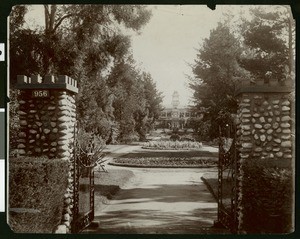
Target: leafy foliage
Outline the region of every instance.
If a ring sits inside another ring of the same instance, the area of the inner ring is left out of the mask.
[[[201,141],[209,141],[209,134],[211,126],[210,121],[196,120],[192,120],[191,119],[190,124],[194,131],[196,135],[198,140]]]
[[[55,226],[59,224],[61,219],[64,194],[66,190],[68,181],[67,180],[69,167],[68,162],[55,159],[35,158],[31,158],[10,158],[9,163],[10,172],[9,175],[9,207],[11,208],[32,209],[40,211],[36,213],[16,213],[12,212],[10,213],[9,222],[14,232],[20,232],[27,233],[31,232],[42,233],[51,233]]]
[[[19,117],[16,116],[19,114],[17,114],[19,106],[17,99],[19,92],[18,90],[12,90],[11,88],[10,93],[10,99],[11,99],[9,111],[9,125],[10,129],[9,140],[10,156],[17,156],[12,154],[16,154],[16,150],[18,145],[19,136],[18,135],[20,127],[20,124]]]
[[[190,82],[190,87],[194,92],[195,105],[194,110],[204,112],[204,117],[202,121],[194,122],[193,126],[195,130],[199,134],[199,129],[209,127],[208,135],[201,135],[202,138],[214,138],[218,136],[219,126],[222,130],[226,124],[231,125],[233,120],[233,114],[235,114],[237,109],[237,103],[235,97],[235,90],[238,83],[244,81],[248,81],[255,82],[256,79],[263,79],[266,83],[271,79],[279,81],[283,81],[287,79],[294,79],[294,32],[295,24],[289,7],[284,6],[272,7],[270,12],[262,7],[255,7],[250,9],[251,18],[239,17],[239,21],[232,23],[230,14],[227,14],[227,18],[214,29],[210,33],[209,38],[205,39],[203,45],[199,50],[194,64],[191,65],[194,76],[189,78]]]
[[[243,229],[249,233],[287,233],[292,231],[292,214],[293,192],[293,178],[292,171],[290,167],[290,161],[281,159],[279,161],[288,161],[283,165],[275,164],[264,159],[254,160],[256,159],[248,159],[243,166],[244,173],[243,188],[242,192],[243,194],[242,204],[243,208]]]
[[[245,21],[242,26],[242,35],[244,39],[245,51],[240,62],[243,67],[251,72],[252,75],[257,79],[264,79],[267,83],[270,78],[280,81],[284,81],[293,70],[293,42],[292,37],[293,19],[290,23],[292,16],[283,9],[279,9],[276,11],[268,12],[259,8],[252,8],[251,12],[253,16],[252,20]]]
[[[103,152],[106,146],[102,139],[98,136],[96,134],[79,129],[76,139],[76,151],[77,155],[76,155],[79,159],[83,167],[90,168],[96,167],[98,162],[99,163],[105,155]]]
[[[234,95],[237,83],[247,77],[247,73],[239,66],[238,61],[240,55],[242,51],[239,41],[230,30],[228,25],[219,23],[216,29],[213,29],[210,34],[209,38],[205,39],[202,48],[198,50],[197,58],[194,65],[191,66],[195,77],[190,80],[190,88],[194,90],[194,97],[196,105],[196,109],[203,111],[204,115],[203,121],[207,122],[205,125],[211,124],[209,135],[213,138],[218,136],[218,127],[219,125],[223,126],[232,122],[231,114],[236,112],[237,107],[237,103]]]
[[[130,37],[124,34],[124,30],[139,31],[150,19],[151,13],[144,5],[88,5],[44,5],[45,27],[32,30],[24,25],[24,17],[27,10],[25,6],[15,6],[11,14],[11,46],[10,50],[11,58],[11,87],[15,85],[17,75],[46,74],[63,74],[68,75],[78,80],[79,90],[77,97],[77,114],[80,125],[84,126],[84,130],[98,134],[108,143],[114,143],[118,141],[132,140],[137,136],[143,140],[147,131],[151,129],[160,108],[161,98],[150,75],[139,71],[130,53]]]

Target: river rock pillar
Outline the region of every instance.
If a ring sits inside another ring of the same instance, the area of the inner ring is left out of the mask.
[[[243,207],[241,203],[243,195],[243,163],[247,160],[258,158],[263,160],[266,159],[273,161],[280,160],[290,160],[293,164],[293,142],[292,135],[294,114],[293,112],[294,102],[291,98],[291,94],[293,87],[291,81],[284,81],[280,82],[272,80],[267,83],[261,80],[257,80],[255,85],[248,82],[244,83],[240,87],[237,94],[238,101],[237,122],[237,148],[239,153],[238,184],[238,205],[237,209],[238,223],[238,230],[241,230],[243,226]]]
[[[70,162],[68,180],[68,187],[64,197],[64,206],[61,224],[54,231],[58,233],[69,233],[72,219],[73,196],[74,186],[73,176],[74,174],[74,159],[73,155],[74,141],[74,132],[76,124],[76,113],[75,96],[78,92],[77,81],[65,75],[54,76],[52,75],[47,75],[43,78],[38,75],[33,75],[30,77],[23,75],[18,75],[16,88],[21,91],[18,97],[19,107],[20,131],[19,129],[18,154],[21,156],[44,156],[50,158],[57,158],[63,160],[67,160]]]
[[[77,83],[74,79],[64,75],[61,75],[56,78],[50,75],[46,75],[43,80],[39,75],[34,75],[30,77],[19,75],[17,80],[17,88],[20,89],[19,102],[19,110],[20,126],[18,150],[21,156],[47,156],[50,158],[59,158],[67,160],[72,156],[72,149],[70,149],[73,142],[74,133],[73,133],[76,120],[75,94],[78,92]]]

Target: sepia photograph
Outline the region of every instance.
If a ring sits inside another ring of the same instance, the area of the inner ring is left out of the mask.
[[[7,113],[7,224],[14,233],[78,234],[177,234],[202,235],[289,234],[295,232],[295,17],[293,9],[288,5],[200,5],[58,4],[32,5],[14,5],[7,20],[8,24],[7,48],[8,60],[7,94],[9,98]]]

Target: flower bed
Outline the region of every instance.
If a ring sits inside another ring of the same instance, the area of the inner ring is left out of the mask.
[[[150,141],[146,143],[145,143],[143,147],[145,149],[159,149],[163,150],[170,149],[178,149],[182,150],[195,149],[201,149],[202,147],[202,143],[198,142],[188,141]]]
[[[213,167],[217,166],[217,161],[215,157],[205,157],[201,158],[197,157],[189,158],[181,158],[153,157],[155,158],[147,157],[141,157],[139,158],[117,158],[110,162],[111,165],[121,166],[136,167],[166,167],[175,168],[173,167],[179,168],[177,167],[184,168],[194,168]]]

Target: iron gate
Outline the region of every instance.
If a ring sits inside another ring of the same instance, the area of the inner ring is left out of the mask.
[[[84,229],[89,226],[94,219],[94,168],[95,166],[91,159],[90,155],[85,155],[80,152],[80,147],[78,147],[76,137],[76,125],[75,127],[74,134],[75,138],[74,143],[74,190],[73,213],[73,218],[71,228],[72,233],[76,233],[80,232]]]
[[[220,127],[219,153],[218,170],[218,223],[227,228],[233,233],[237,233],[237,164],[238,160],[237,159],[238,155],[236,149],[236,127],[233,123],[233,125],[226,125],[226,129],[222,131]]]

